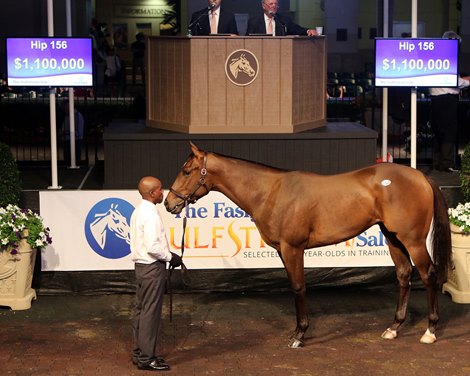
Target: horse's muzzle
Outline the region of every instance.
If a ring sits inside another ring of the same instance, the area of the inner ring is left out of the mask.
[[[175,206],[171,208],[170,205],[170,204],[167,199],[165,199],[164,203],[166,210],[172,214],[180,214],[184,206],[184,201],[182,201],[179,203],[175,204]]]

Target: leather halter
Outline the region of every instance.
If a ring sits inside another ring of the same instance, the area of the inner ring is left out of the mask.
[[[171,192],[179,198],[182,199],[185,204],[185,206],[189,203],[194,203],[196,202],[198,198],[194,198],[195,193],[199,190],[200,186],[205,188],[208,193],[210,190],[206,185],[205,179],[206,179],[207,172],[206,165],[207,157],[207,153],[204,153],[203,164],[202,168],[200,171],[200,175],[201,175],[198,181],[198,183],[194,190],[189,194],[185,196],[181,193],[178,192],[172,188],[170,188],[170,192]]]
[[[198,198],[194,199],[194,195],[199,189],[202,185],[209,193],[209,188],[206,186],[205,181],[207,173],[206,165],[207,157],[207,153],[204,153],[203,163],[203,167],[200,171],[200,177],[197,185],[195,188],[190,194],[185,196],[172,188],[170,188],[170,192],[174,194],[179,198],[183,200],[186,210],[188,210],[188,203],[195,203]],[[171,280],[172,272],[174,268],[170,266],[169,271],[167,278],[167,287],[169,295],[170,305],[169,309],[170,313],[170,322],[172,322],[173,312],[173,296],[171,284]],[[181,260],[184,256],[184,250],[185,235],[187,220],[187,211],[183,219],[183,227],[181,243]],[[187,268],[183,262],[181,265],[181,270],[183,282],[185,285],[189,286],[191,282],[187,273]],[[182,204],[180,203],[178,206]]]

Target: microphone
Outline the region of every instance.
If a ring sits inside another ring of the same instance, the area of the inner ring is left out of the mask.
[[[192,22],[188,25],[188,36],[191,36],[193,27],[195,27],[196,35],[199,34],[201,27],[199,23],[200,19],[205,16],[205,17],[209,17],[210,12],[211,12],[216,5],[216,3],[212,2],[211,2],[207,8],[207,12],[204,12],[200,14],[198,18],[197,18]]]
[[[272,16],[274,20],[280,24],[282,28],[283,36],[287,35],[287,29],[286,25],[282,22],[276,14],[275,12],[270,11],[270,15],[272,12]]]
[[[192,34],[192,29],[195,25],[196,27],[196,34],[198,34],[198,29],[201,29],[199,22],[200,21],[202,17],[206,16],[207,17],[209,16],[209,12],[211,9],[209,5],[208,10],[207,14],[206,12],[205,12],[201,14],[192,22],[188,25],[188,36],[191,36]]]

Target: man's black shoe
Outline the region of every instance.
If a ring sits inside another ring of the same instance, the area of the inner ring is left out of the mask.
[[[166,371],[170,370],[170,366],[166,363],[164,359],[160,357],[155,358],[157,359],[152,360],[149,364],[145,365],[138,365],[138,369],[143,370],[162,371]]]

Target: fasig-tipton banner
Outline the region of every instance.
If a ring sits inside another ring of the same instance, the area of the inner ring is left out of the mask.
[[[129,233],[129,225],[132,212],[141,200],[137,191],[103,191],[48,191],[40,192],[40,213],[46,225],[50,227],[53,243],[44,250],[41,256],[43,271],[132,270],[134,266],[130,258]],[[190,206],[185,237],[185,264],[190,269],[210,269],[283,268],[282,264],[276,250],[265,244],[261,238],[254,223],[246,213],[223,195],[217,192],[211,192],[195,204]],[[334,245],[304,250],[305,267],[354,267],[393,266],[386,241],[378,226],[374,226],[351,240]],[[162,204],[157,206],[163,218],[171,251],[181,254],[182,224],[182,217],[168,213]]]

